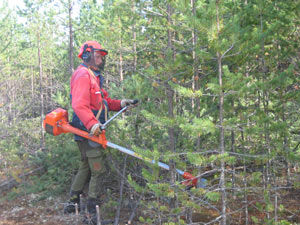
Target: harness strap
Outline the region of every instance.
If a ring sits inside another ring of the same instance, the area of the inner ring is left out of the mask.
[[[105,123],[108,119],[108,110],[105,104],[104,103],[105,111]]]
[[[103,106],[103,104],[102,102],[99,110],[96,116],[96,118],[98,121],[101,114]]]

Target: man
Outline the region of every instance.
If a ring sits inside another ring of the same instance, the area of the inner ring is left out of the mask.
[[[82,46],[78,55],[83,61],[72,75],[70,83],[71,89],[71,93],[70,93],[73,111],[72,125],[80,129],[90,132],[90,135],[99,136],[101,132],[101,124],[104,124],[107,119],[107,114],[109,110],[114,111],[118,111],[127,105],[133,105],[135,101],[125,99],[121,100],[117,100],[109,98],[108,94],[103,88],[103,83],[104,79],[101,74],[104,68],[105,62],[105,57],[108,53],[97,41],[87,41]],[[67,213],[71,213],[75,212],[75,203],[79,204],[80,199],[79,196],[81,194],[86,183],[89,183],[87,207],[89,213],[94,214],[96,213],[95,206],[99,204],[99,182],[105,169],[102,163],[104,155],[101,146],[84,138],[75,135],[75,139],[77,142],[81,155],[81,163],[74,181],[71,187],[69,204],[65,207],[64,211]]]

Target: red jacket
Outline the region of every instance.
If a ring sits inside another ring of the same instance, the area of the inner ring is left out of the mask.
[[[104,109],[103,98],[107,101],[108,109],[111,111],[119,111],[121,108],[121,103],[120,105],[121,100],[117,100],[109,98],[107,91],[100,87],[100,75],[96,77],[93,72],[81,64],[72,75],[70,83],[71,91],[72,107],[75,113],[86,128],[90,130],[92,126],[98,122],[92,110],[99,110],[102,103],[102,109]]]

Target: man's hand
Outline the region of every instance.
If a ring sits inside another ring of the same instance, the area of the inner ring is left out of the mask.
[[[90,131],[90,134],[95,136],[99,136],[101,133],[102,132],[100,128],[102,124],[101,123],[97,123],[93,125]]]
[[[126,106],[132,106],[133,107],[137,105],[138,101],[138,100],[127,99],[123,99],[122,101],[121,99],[121,107],[124,108]]]

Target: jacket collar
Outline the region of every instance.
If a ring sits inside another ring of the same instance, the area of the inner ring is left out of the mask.
[[[100,71],[98,71],[92,70],[92,71],[96,77],[99,77],[100,83],[99,81],[100,85],[100,88],[103,88],[104,81],[104,77],[102,76]],[[81,66],[88,68],[88,66],[83,63],[81,63]]]
[[[98,69],[98,71],[90,69],[93,71],[93,72],[95,76],[100,76],[101,74],[101,73]],[[89,68],[86,64],[82,63],[81,62],[81,66],[83,66],[87,68]]]

